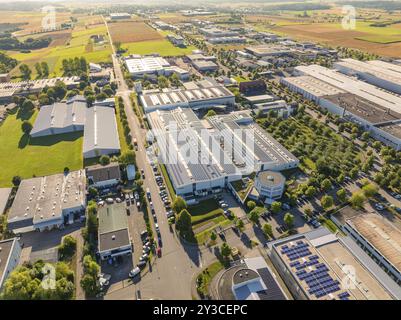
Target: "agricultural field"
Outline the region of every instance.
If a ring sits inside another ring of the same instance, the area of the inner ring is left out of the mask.
[[[358,49],[379,55],[401,57],[401,22],[401,13],[390,16],[381,12],[365,10],[360,10],[355,30],[344,30],[341,23],[341,11],[333,9],[328,12],[308,12],[305,17],[298,13],[297,14],[288,12],[284,14],[275,16],[247,16],[246,20],[248,24],[253,26],[260,31],[269,31],[281,35],[287,35],[299,40],[312,41],[329,45],[334,47],[341,46]],[[384,23],[384,25],[379,27],[374,25]]]
[[[62,172],[66,166],[73,171],[83,167],[82,149],[83,138],[82,132],[52,136],[53,137],[30,138],[22,132],[21,127],[22,122],[28,117],[20,116],[17,112],[8,116],[0,127],[0,161],[1,165],[0,176],[0,187],[8,187],[12,186],[12,178],[17,175],[23,178],[30,178],[35,175],[36,176],[48,175]],[[37,110],[29,119],[32,124],[37,116]]]
[[[45,61],[48,63],[51,77],[62,76],[62,60],[77,57],[85,57],[87,61],[96,63],[103,62],[107,62],[111,61],[111,47],[108,39],[106,27],[102,21],[98,24],[85,24],[86,17],[84,21],[78,20],[78,22],[82,26],[77,26],[72,30],[67,30],[47,33],[42,35],[54,38],[49,47],[32,51],[27,53],[9,51],[8,53],[12,58],[16,59],[22,63],[26,63],[33,70],[32,78],[36,77],[34,66],[36,62]],[[95,35],[103,35],[104,41],[97,44],[90,38]],[[10,73],[13,77],[19,77],[19,71],[18,66]]]
[[[108,22],[109,31],[113,40],[113,43],[120,42],[124,44],[126,43],[146,41],[159,40],[163,38],[162,35],[145,23],[144,22],[124,21],[119,22],[114,22],[112,23]]]
[[[166,36],[172,32],[158,31],[143,22],[127,21],[121,21],[123,22],[108,23],[108,26],[113,43],[116,44],[117,42],[121,43],[121,47],[126,50],[125,55],[136,54],[144,55],[148,54],[157,53],[163,56],[176,56],[189,54],[197,48],[190,46],[183,48],[175,47],[171,42],[166,39]]]
[[[130,43],[123,44],[122,48],[127,48],[127,52],[126,55],[133,54],[139,54],[143,55],[155,53],[158,53],[162,56],[178,56],[190,54],[190,53],[197,48],[190,46],[185,48],[175,47],[172,43],[165,39],[160,40],[152,41],[145,41]]]

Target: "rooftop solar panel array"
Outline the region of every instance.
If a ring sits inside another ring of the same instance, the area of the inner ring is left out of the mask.
[[[308,294],[317,298],[317,299],[325,297],[341,290],[339,281],[330,275],[330,270],[326,264],[320,260],[319,255],[312,254],[310,245],[304,241],[298,240],[294,245],[283,245],[280,250],[281,254],[287,257],[289,261],[289,265],[294,271],[294,275],[300,282],[305,284]],[[351,295],[347,292],[343,292],[337,295],[337,298],[341,300],[346,300]]]

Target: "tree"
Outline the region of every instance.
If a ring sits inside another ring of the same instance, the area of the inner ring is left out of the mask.
[[[208,110],[207,114],[206,112],[205,118],[211,117],[217,115],[217,114],[213,109],[209,109],[211,110]]]
[[[65,96],[67,92],[67,89],[65,83],[61,81],[57,81],[55,84],[54,88],[53,86],[54,92],[54,97],[57,99],[63,99]]]
[[[187,210],[183,209],[179,214],[176,223],[176,227],[180,234],[184,239],[187,239],[192,236],[193,231],[192,230],[192,225],[191,216]]]
[[[221,255],[227,260],[230,255],[231,255],[232,249],[225,241],[221,246],[220,251]]]
[[[99,292],[100,288],[98,280],[97,281],[100,270],[100,266],[93,259],[90,255],[86,255],[83,259],[84,275],[82,278],[80,283],[82,288],[83,288],[87,296],[91,297],[96,295]]]
[[[34,66],[39,77],[42,77],[42,68],[40,63],[38,61]]]
[[[119,158],[119,162],[126,165],[131,164],[135,164],[136,160],[136,156],[134,151],[130,150],[121,154]]]
[[[214,232],[212,232],[210,236],[211,241],[214,241],[212,242],[216,241],[217,237],[216,233]]]
[[[21,111],[24,113],[30,113],[35,107],[33,103],[30,99],[26,99],[22,102],[21,107]]]
[[[182,211],[182,210],[187,209],[187,205],[185,201],[182,197],[178,196],[177,196],[174,201],[172,205],[173,210],[178,214]]]
[[[88,190],[88,192],[91,198],[95,198],[98,194],[98,190],[95,187],[91,186],[90,186]]]
[[[265,234],[266,238],[267,237],[273,238],[273,231],[272,227],[269,223],[265,223],[267,224],[264,224],[262,229],[264,234]]]
[[[249,210],[253,210],[256,206],[256,203],[253,201],[251,200],[247,202],[247,206]]]
[[[316,189],[314,186],[309,186],[305,191],[305,196],[307,196],[309,198],[313,197],[316,193],[317,190]]]
[[[378,187],[375,185],[371,183],[369,183],[365,185],[362,187],[363,194],[367,197],[365,198],[370,198],[377,194],[378,192]]]
[[[271,211],[276,214],[280,212],[281,208],[281,203],[277,201],[274,201],[271,205]]]
[[[87,208],[87,218],[86,225],[88,233],[94,235],[92,236],[96,236],[97,235],[98,227],[98,220],[96,215],[97,211],[97,208],[96,203],[91,203],[91,201]]]
[[[32,72],[30,68],[29,68],[27,64],[21,64],[19,68],[20,71],[22,76],[23,80],[28,81],[26,80],[30,80]]]
[[[249,219],[252,223],[257,224],[259,223],[259,210],[256,209],[258,208],[254,208],[249,214]]]
[[[110,164],[110,157],[107,155],[102,155],[99,160],[99,162],[102,166],[106,166],[106,165]]]
[[[321,188],[325,191],[328,191],[332,186],[332,184],[330,180],[326,178],[326,179],[323,180],[321,184]]]
[[[287,212],[284,216],[284,222],[289,229],[292,229],[294,224],[294,217],[291,213]]]
[[[354,192],[351,197],[349,201],[350,201],[351,205],[355,208],[362,208],[363,206],[363,204],[366,199],[366,198],[363,192]]]
[[[160,89],[166,88],[169,87],[169,80],[164,76],[159,76],[158,79],[158,85]]]
[[[321,204],[324,209],[326,210],[333,206],[334,202],[333,197],[328,195],[324,195],[321,200]]]
[[[43,61],[42,63],[41,61],[41,65],[42,75],[44,77],[48,77],[49,73],[49,67],[47,62]]]
[[[15,176],[12,178],[12,182],[15,187],[18,187],[20,185],[21,181],[21,177],[19,176]]]
[[[31,123],[27,120],[26,120],[21,124],[21,128],[24,133],[28,135],[31,131],[33,127]]]
[[[236,226],[241,232],[244,228],[244,223],[242,219],[237,219]]]
[[[343,203],[344,202],[347,200],[346,190],[343,188],[340,189],[336,192],[338,193],[336,193],[339,200],[339,201]]]
[[[58,248],[58,252],[60,260],[64,260],[69,259],[73,256],[76,250],[77,243],[76,239],[69,235],[65,237],[64,238],[62,243]]]

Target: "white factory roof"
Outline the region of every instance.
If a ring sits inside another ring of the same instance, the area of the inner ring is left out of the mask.
[[[345,75],[333,70],[317,65],[312,65],[308,66],[299,66],[294,69],[303,75],[308,75],[318,79],[347,92],[355,95],[398,113],[401,113],[401,97],[397,95],[387,92],[375,86]]]
[[[108,149],[115,150],[120,149],[119,137],[117,129],[117,126],[114,108],[98,106],[95,106],[86,110],[86,120],[84,132],[83,152],[85,153],[97,149]]]
[[[52,105],[42,106],[40,109],[39,113],[32,130],[31,135],[54,128],[60,129],[65,128],[72,126],[83,126],[85,123],[85,115],[87,106],[85,98],[81,96],[76,96],[65,103],[56,103]]]
[[[143,57],[141,58],[131,58],[125,59],[125,62],[127,67],[130,74],[147,73],[152,73],[160,70],[164,70],[165,68],[170,66],[170,65],[164,58],[160,57]]]
[[[401,73],[394,71],[387,67],[386,69],[383,65],[383,62],[379,61],[375,63],[369,63],[353,59],[343,59],[335,64],[336,68],[340,67],[340,72],[342,67],[353,71],[356,73],[361,73],[368,74],[381,79],[395,83],[401,84]]]
[[[378,60],[371,60],[373,61],[368,61],[366,62],[367,64],[375,66],[381,68],[382,71],[387,70],[389,70],[395,72],[401,76],[401,65],[390,63]]]
[[[320,97],[329,95],[333,95],[341,93],[345,93],[345,91],[338,88],[316,78],[309,76],[302,76],[298,77],[293,77],[285,78],[286,82],[304,90],[312,94],[317,97]]]
[[[297,164],[298,160],[273,138],[253,122],[252,118],[245,112],[239,112],[221,116],[215,116],[201,121],[192,110],[178,108],[170,111],[155,111],[147,115],[160,149],[161,162],[165,164],[175,187],[183,186],[198,182],[207,181],[224,177],[236,177],[253,172],[258,167],[262,164],[267,164],[272,170],[286,164]],[[220,147],[222,137],[224,141],[224,148]]]
[[[8,226],[13,230],[28,227],[35,223],[45,222],[47,220],[61,219],[62,215],[62,211],[80,207],[84,205],[85,201],[85,190],[86,179],[84,170],[71,171],[67,174],[62,173],[49,176],[32,178],[22,180],[12,206],[8,215]]]

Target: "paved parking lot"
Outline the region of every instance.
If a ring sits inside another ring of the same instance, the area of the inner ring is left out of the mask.
[[[27,261],[34,262],[38,260],[43,260],[47,262],[57,262],[58,254],[57,248],[60,244],[63,237],[68,235],[72,235],[76,232],[80,232],[80,230],[84,225],[81,223],[77,222],[72,225],[67,226],[62,230],[54,230],[41,232],[35,231],[21,234],[21,243],[23,247],[20,262],[21,264]]]

